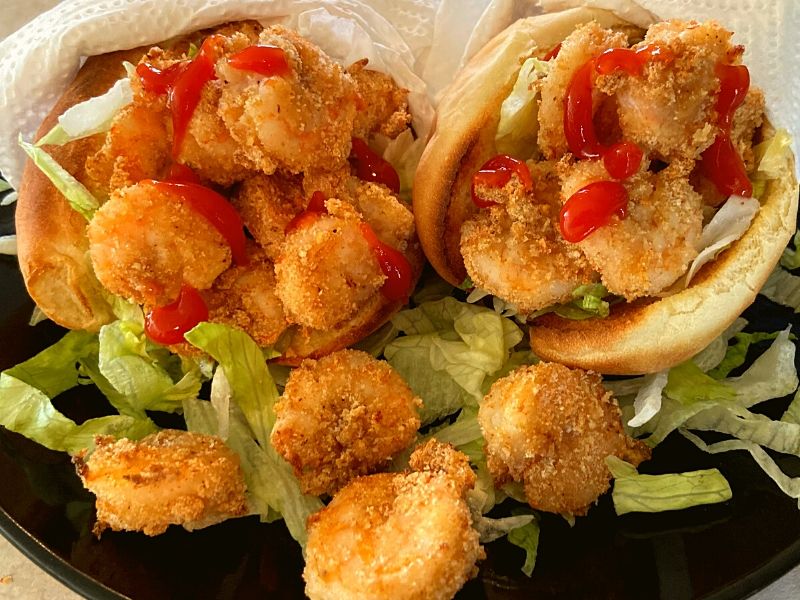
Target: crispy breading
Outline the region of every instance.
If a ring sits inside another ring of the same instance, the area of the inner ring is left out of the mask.
[[[115,440],[110,436],[96,436],[94,452],[86,459],[86,451],[75,456],[73,460],[85,487],[96,495],[97,522],[94,529],[97,536],[105,529],[139,531],[151,536],[161,534],[172,524],[181,525],[188,529],[199,528],[230,518],[246,514],[245,484],[237,455],[217,437],[174,430],[163,430],[136,442],[126,439]]]
[[[584,515],[601,494],[608,490],[611,475],[604,461],[607,456],[614,455],[636,465],[650,457],[650,450],[645,444],[627,437],[623,430],[618,406],[611,394],[602,385],[600,375],[551,363],[541,363],[518,369],[494,383],[480,406],[478,418],[485,439],[488,466],[497,484],[514,481],[523,483],[527,501],[534,508],[549,512]]]
[[[373,133],[379,133],[393,140],[411,124],[411,116],[408,110],[408,90],[399,87],[389,75],[365,68],[369,59],[363,59],[354,63],[346,70],[355,83],[357,109],[353,129],[353,136],[366,139]]]
[[[385,466],[390,459],[413,441],[420,423],[417,411],[421,403],[400,376],[387,362],[377,360],[365,352],[353,350],[341,350],[315,361],[308,359],[290,374],[284,393],[275,408],[277,419],[271,438],[272,445],[292,465],[304,492],[314,494],[333,493],[355,477],[372,473]]]
[[[454,448],[451,444],[440,442],[434,439],[430,439],[424,444],[416,448],[410,456],[409,465],[413,471],[422,472],[444,473],[448,475],[461,487],[464,492],[474,487],[477,478],[470,465],[469,457]]]
[[[181,196],[164,192],[144,182],[114,192],[111,197],[96,213],[87,228],[92,263],[96,274],[102,285],[112,293],[147,306],[162,306],[176,300],[184,283],[200,290],[209,288],[215,280],[231,263],[231,250],[226,240],[210,222],[196,211]]]

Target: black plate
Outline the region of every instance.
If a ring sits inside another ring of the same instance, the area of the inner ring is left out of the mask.
[[[795,501],[783,495],[743,451],[710,457],[679,437],[673,436],[656,449],[654,458],[641,469],[646,472],[672,472],[718,466],[730,482],[734,495],[728,503],[665,514],[616,517],[607,496],[571,529],[562,518],[547,516],[543,520],[538,559],[533,578],[527,579],[520,571],[522,552],[502,541],[489,545],[479,578],[468,583],[458,598],[593,598],[636,599],[743,598],[783,574],[800,561],[800,514]],[[176,527],[153,539],[140,534],[106,532],[99,541],[90,532],[93,515],[92,496],[83,490],[66,454],[53,453],[17,435],[0,429],[0,531],[32,560],[80,594],[93,598],[302,598],[302,554],[281,523],[266,525],[251,517],[232,521],[190,534]],[[33,305],[27,297],[13,256],[0,259],[0,341],[0,369],[14,365],[55,341],[64,332],[48,322],[31,328],[27,324]],[[787,322],[800,323],[792,311],[761,299],[745,313],[754,329],[772,331],[783,328]],[[91,388],[81,387],[56,400],[58,408],[77,420],[96,415],[106,408]],[[800,475],[800,460],[780,455],[778,462],[791,475]],[[775,418],[787,404],[785,400],[766,403],[765,410]],[[0,230],[10,228],[10,210],[0,211]]]

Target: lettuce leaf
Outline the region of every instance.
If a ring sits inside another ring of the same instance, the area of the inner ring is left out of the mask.
[[[551,66],[548,62],[533,58],[529,58],[522,65],[510,94],[505,98],[501,106],[497,132],[495,142],[498,152],[526,159],[532,156],[537,147],[538,123],[538,90],[535,84],[540,79],[547,75]]]
[[[757,169],[758,175],[762,176],[768,179],[776,179],[780,177],[790,152],[790,146],[792,141],[791,137],[786,129],[779,129],[772,138],[761,143],[754,148],[756,159],[759,161]]]
[[[16,202],[18,198],[18,194],[15,190],[4,195],[0,201],[0,206],[8,206]]]
[[[0,176],[0,193],[13,189],[11,185],[4,179]]]
[[[646,423],[658,413],[661,407],[662,398],[662,394],[668,382],[668,370],[645,376],[641,387],[638,391],[634,403],[634,417],[628,421],[628,427],[638,427]]]
[[[749,347],[754,343],[758,343],[762,341],[775,339],[780,332],[768,333],[761,332],[749,333],[737,332],[733,337],[735,343],[729,346],[723,358],[716,367],[708,371],[708,375],[716,379],[721,379],[727,377],[730,372],[736,368],[744,364]]]
[[[788,248],[784,249],[780,262],[781,266],[790,270],[800,268],[800,228],[795,234],[792,241],[794,248]]]
[[[781,421],[789,423],[800,424],[800,388],[798,388],[791,403],[782,416]]]
[[[133,101],[133,93],[129,77],[118,80],[105,94],[87,100],[73,106],[58,118],[58,124],[36,143],[37,148],[44,145],[61,145],[99,133],[107,132],[111,127],[113,121],[119,110]]]
[[[533,318],[553,312],[563,318],[574,320],[583,320],[591,318],[606,318],[610,312],[610,302],[603,299],[609,296],[608,290],[600,283],[580,285],[572,291],[573,301],[561,304],[557,304],[535,312],[528,317]]]
[[[15,234],[9,234],[11,235],[0,236],[0,254],[9,255],[17,255],[17,240]]]
[[[771,274],[760,291],[760,294],[777,303],[794,309],[795,312],[800,312],[800,276],[793,275],[781,267],[777,267]]]
[[[537,557],[540,529],[538,521],[535,519],[520,527],[511,530],[506,537],[510,543],[523,549],[526,553],[526,558],[524,564],[521,569],[523,573],[529,577],[532,575]]]
[[[717,469],[658,475],[640,475],[633,466],[613,456],[608,456],[606,461],[614,478],[612,497],[616,514],[621,515],[632,512],[642,512],[653,513],[687,508],[702,505],[723,502],[731,499],[732,493],[728,482]]]
[[[735,390],[725,382],[714,379],[705,373],[693,361],[687,361],[669,370],[668,381],[664,391],[666,395],[684,405],[689,405],[700,400],[733,400],[736,396]]]
[[[24,141],[20,135],[18,143],[34,163],[68,201],[71,207],[90,221],[94,213],[99,207],[99,203],[85,186],[63,168],[44,150]]]

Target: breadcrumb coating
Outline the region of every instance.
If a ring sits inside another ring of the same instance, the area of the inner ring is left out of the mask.
[[[600,375],[551,363],[541,363],[518,369],[493,384],[479,409],[478,419],[485,439],[488,466],[497,484],[515,481],[523,483],[527,501],[534,508],[549,512],[584,515],[601,494],[608,490],[611,475],[605,463],[606,456],[613,455],[636,465],[650,457],[650,450],[645,444],[626,436],[622,428],[620,412],[614,397],[602,386]]]
[[[290,374],[284,393],[275,408],[277,420],[271,436],[272,445],[292,466],[304,492],[316,495],[333,493],[355,477],[377,471],[413,441],[420,423],[417,410],[422,404],[395,370],[387,362],[377,360],[365,352],[353,350],[341,350],[315,361],[308,359]]]
[[[72,458],[78,473],[85,487],[96,495],[97,521],[94,530],[98,537],[104,529],[139,531],[151,536],[161,534],[172,524],[181,525],[190,530],[210,525],[229,518],[246,514],[245,484],[238,457],[217,437],[174,430],[163,430],[136,442],[126,439],[115,440],[110,436],[96,436],[95,449],[86,459],[86,450]]]
[[[231,250],[226,240],[210,222],[192,208],[181,196],[163,192],[152,185],[144,182],[114,192],[109,200],[96,212],[87,229],[90,256],[96,275],[105,288],[114,294],[147,306],[163,306],[176,300],[184,283],[200,290],[210,288],[214,281],[231,264]]]
[[[394,139],[411,124],[411,116],[408,110],[408,90],[399,87],[390,76],[367,68],[368,59],[361,59],[347,68],[347,73],[355,83],[357,112],[354,119],[353,136],[366,139],[373,133],[379,133],[387,137]]]

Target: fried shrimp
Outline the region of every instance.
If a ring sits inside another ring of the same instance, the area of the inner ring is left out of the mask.
[[[289,375],[284,394],[275,407],[277,419],[271,438],[272,445],[292,466],[304,492],[317,495],[333,493],[355,477],[375,472],[413,441],[420,423],[417,410],[421,402],[388,363],[376,360],[364,352],[353,350],[341,350],[316,361],[308,359]]]
[[[368,60],[364,59],[353,64],[347,68],[347,72],[355,82],[358,108],[355,118],[353,135],[366,139],[371,133],[379,133],[390,138],[395,138],[408,127],[411,121],[411,116],[408,111],[408,91],[398,86],[389,75],[367,69]]]
[[[626,219],[614,215],[608,225],[601,227],[577,244],[593,268],[600,273],[602,282],[611,293],[622,296],[629,300],[644,296],[652,296],[667,288],[681,276],[695,257],[703,223],[703,199],[690,185],[684,166],[676,162],[656,174],[644,171],[627,180],[624,184],[629,196]],[[601,161],[582,161],[565,169],[563,195],[565,200],[588,183],[608,179],[606,171]]]
[[[114,192],[111,197],[96,213],[87,228],[92,263],[98,279],[112,293],[148,306],[161,306],[176,300],[184,283],[200,290],[209,288],[217,277],[231,264],[231,250],[225,239],[211,223],[197,212],[180,196],[166,193],[146,181]]]
[[[233,266],[219,276],[210,289],[202,293],[209,310],[209,321],[226,324],[243,330],[261,346],[272,346],[288,326],[283,307],[275,292],[275,278],[273,264],[256,244],[250,243],[248,247],[248,265]]]
[[[190,530],[211,525],[226,519],[246,514],[245,485],[238,458],[220,439],[212,436],[173,430],[163,430],[136,442],[125,439],[115,440],[110,436],[98,436],[95,440],[95,449],[87,459],[85,450],[73,458],[77,471],[86,488],[96,495],[97,521],[94,532],[99,535],[104,529],[139,531],[151,536],[161,534],[172,524],[181,525]]]
[[[258,43],[283,48],[289,67],[289,72],[281,75],[267,76],[234,68],[224,59],[216,65],[218,77],[227,83],[222,88],[218,111],[234,140],[240,144],[247,157],[263,172],[269,174],[279,168],[294,173],[316,168],[329,169],[344,165],[349,154],[356,109],[356,91],[354,82],[341,67],[315,46],[296,33],[279,26],[273,26],[261,32]],[[248,43],[233,46],[234,50],[243,49]]]
[[[697,160],[701,152],[711,145],[718,131],[715,125],[715,106],[720,84],[716,69],[717,64],[735,62],[744,50],[740,47],[734,47],[731,43],[732,34],[714,22],[675,21],[656,23],[650,27],[643,42],[633,47],[635,49],[652,44],[669,53],[673,59],[662,61],[651,61],[640,76],[621,76],[622,82],[616,96],[619,107],[619,119],[625,137],[641,146],[645,152],[668,162],[678,158]]]
[[[380,289],[385,277],[372,250],[362,232],[361,225],[363,221],[357,211],[349,204],[336,199],[330,199],[326,201],[327,214],[322,214],[314,222],[290,232],[276,261],[277,293],[283,303],[291,322],[319,329],[328,329],[349,318]]]
[[[504,196],[505,201],[478,213],[462,226],[461,251],[468,274],[476,286],[515,304],[522,313],[530,312],[570,298],[573,290],[580,285],[596,280],[596,276],[578,248],[565,242],[556,228],[555,224],[560,206],[558,198],[558,181],[552,170],[552,163],[540,163],[534,166],[534,189],[532,194],[525,193],[515,176],[502,190],[494,190]]]
[[[541,102],[538,115],[539,123],[538,142],[545,159],[559,159],[569,150],[564,131],[564,100],[569,85],[576,71],[599,53],[611,48],[627,46],[627,36],[623,33],[615,33],[602,28],[594,21],[576,28],[562,43],[560,51],[552,61],[550,72],[544,80],[541,89]],[[595,106],[600,105],[597,101],[601,95],[600,91],[594,90]]]
[[[379,474],[356,479],[338,493],[327,507],[310,517],[305,571],[306,595],[315,600],[383,600],[445,600],[453,597],[466,581],[477,574],[476,562],[485,558],[477,532],[472,526],[470,514],[464,495],[472,485],[447,472],[432,469],[419,472],[400,474]],[[451,458],[448,462],[461,463],[457,458]]]
[[[245,180],[233,198],[233,202],[245,225],[270,259],[275,260],[279,255],[286,237],[285,230],[290,221],[305,208],[307,201],[297,178],[275,174],[270,176],[260,175]]]
[[[608,489],[611,476],[604,459],[611,454],[636,465],[650,457],[650,450],[645,444],[627,437],[622,428],[620,411],[611,393],[605,390],[598,374],[570,368],[554,363],[540,363],[518,369],[493,384],[479,409],[478,419],[485,439],[488,466],[497,484],[514,481],[523,483],[527,501],[532,507],[543,511],[584,515],[599,496]]]

